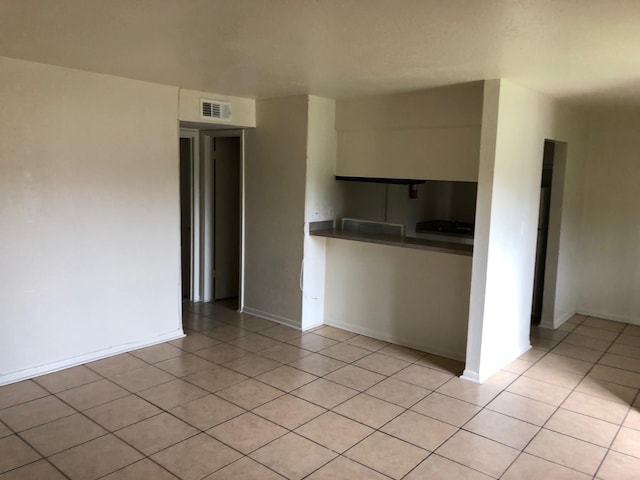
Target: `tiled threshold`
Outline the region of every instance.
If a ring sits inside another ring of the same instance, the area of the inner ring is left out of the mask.
[[[458,379],[463,364],[330,327],[305,333],[259,318],[239,314],[223,304],[185,304],[185,338],[101,360],[0,388],[0,480],[35,479],[188,479],[490,479],[640,479],[640,327],[576,315],[558,330],[532,329],[532,349],[481,386]]]

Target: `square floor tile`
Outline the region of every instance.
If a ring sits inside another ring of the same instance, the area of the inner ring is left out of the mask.
[[[345,343],[339,343],[320,351],[321,354],[347,363],[350,363],[362,358],[370,354],[368,350]]]
[[[248,412],[214,427],[207,431],[208,434],[218,439],[224,443],[246,454],[247,454],[286,434],[287,430],[276,424],[252,413]]]
[[[281,365],[281,363],[258,355],[251,354],[226,363],[225,362],[224,367],[250,377],[253,377],[274,369]]]
[[[618,433],[611,447],[611,449],[621,453],[633,456],[640,459],[640,431],[626,427],[622,427]]]
[[[114,436],[110,434],[49,457],[52,463],[73,480],[94,480],[141,459],[142,455]]]
[[[285,365],[262,374],[256,377],[256,379],[281,390],[288,392],[311,382],[317,378],[316,376],[286,365]]]
[[[11,470],[37,460],[42,457],[27,444],[14,434],[13,435],[0,439],[0,473]]]
[[[301,336],[302,332],[293,328],[282,325],[278,325],[264,330],[261,330],[260,334],[276,340],[284,342],[290,340],[295,337]]]
[[[419,413],[452,425],[459,427],[463,425],[479,411],[482,409],[478,406],[434,392],[410,408]]]
[[[250,379],[231,386],[216,393],[219,396],[239,406],[248,410],[252,409],[284,394],[283,392],[261,382]]]
[[[576,374],[563,370],[559,370],[552,368],[535,365],[522,374],[524,377],[531,378],[557,386],[568,389],[572,389],[582,381],[583,375]]]
[[[306,479],[311,480],[352,480],[356,479],[377,480],[388,480],[388,477],[366,467],[345,457],[339,456],[324,466],[317,470]]]
[[[632,371],[637,373],[640,372],[640,359],[631,358],[624,356],[611,353],[605,353],[602,357],[598,362],[599,364],[626,370]]]
[[[326,408],[332,408],[346,400],[358,394],[358,391],[321,378],[292,391],[291,394]]]
[[[549,419],[556,409],[554,406],[508,392],[503,392],[487,405],[487,409],[531,423],[538,426],[542,426]]]
[[[135,393],[175,379],[174,376],[152,365],[146,365],[148,366],[133,370],[111,377],[110,380],[131,392]]]
[[[380,432],[376,432],[368,437],[345,453],[346,456],[377,471],[396,479],[400,479],[410,471],[417,465],[427,456],[429,452],[410,444]]]
[[[6,409],[0,410],[0,419],[14,431],[19,432],[67,416],[74,414],[76,411],[52,395],[14,406]]]
[[[155,363],[184,354],[182,350],[167,343],[164,343],[155,345],[130,352],[131,354],[149,363]]]
[[[213,338],[217,340],[227,342],[250,334],[251,332],[247,330],[231,325],[226,325],[203,331],[204,334]]]
[[[513,382],[507,389],[507,391],[517,394],[555,406],[559,406],[571,392],[571,390],[560,387],[523,376]]]
[[[30,379],[25,381],[19,382],[0,387],[0,409],[5,408],[49,395],[49,393]]]
[[[417,364],[449,373],[453,375],[458,375],[462,373],[464,369],[464,362],[431,354],[427,354],[416,361]]]
[[[138,358],[128,353],[123,353],[121,354],[109,357],[86,364],[90,369],[105,377],[109,377],[131,370],[143,367],[147,364]]]
[[[486,409],[480,412],[463,427],[466,430],[498,442],[517,449],[522,450],[537,433],[540,428],[532,424]]]
[[[520,451],[472,433],[460,430],[436,451],[440,455],[494,477],[499,478],[520,453]]]
[[[259,334],[253,333],[230,341],[229,344],[254,353],[279,345],[280,342]]]
[[[324,413],[326,410],[316,405],[291,395],[284,395],[261,406],[253,410],[254,413],[270,420],[289,429],[294,429],[306,422]]]
[[[542,429],[525,449],[525,452],[568,467],[590,475],[594,475],[606,453],[607,449],[548,430]]]
[[[0,474],[0,480],[65,480],[66,478],[49,463],[45,460],[41,460],[10,471],[5,474]]]
[[[340,368],[346,365],[345,363],[316,353],[311,354],[289,363],[291,366],[312,374],[319,376],[323,376]]]
[[[201,397],[207,395],[208,392],[182,380],[177,379],[151,388],[138,393],[139,395],[148,401],[166,410],[170,409]]]
[[[246,314],[242,314],[241,318],[235,320],[233,324],[238,327],[253,332],[260,332],[278,325],[278,323],[262,318],[251,316]]]
[[[197,428],[203,430],[210,428],[229,419],[244,413],[244,410],[234,404],[214,395],[208,395],[171,409],[171,413]]]
[[[406,411],[381,428],[381,431],[400,439],[413,444],[424,449],[432,451],[437,448],[456,432],[458,428],[448,424],[420,414],[410,411]]]
[[[176,480],[176,477],[160,466],[148,459],[144,459],[111,474],[103,478],[103,480]]]
[[[105,428],[110,431],[118,430],[127,426],[158,414],[162,411],[150,403],[134,395],[130,395],[87,410],[83,413]]]
[[[583,393],[575,391],[562,403],[562,408],[610,422],[619,424],[623,421],[629,409],[628,405],[610,401]]]
[[[241,454],[203,433],[201,433],[152,456],[152,459],[183,480],[198,480],[233,462],[241,457]]]
[[[333,409],[335,412],[364,424],[376,429],[380,427],[402,413],[404,409],[398,406],[365,394],[360,394],[343,403]]]
[[[12,434],[13,433],[4,423],[0,422],[0,438],[3,438]]]
[[[609,320],[604,319],[596,317],[587,317],[582,323],[584,326],[602,329],[617,333],[621,332],[625,328],[625,324],[620,322]]]
[[[619,332],[601,329],[588,326],[586,326],[584,322],[573,330],[577,334],[601,340],[612,341],[618,336]]]
[[[356,336],[357,334],[345,330],[330,326],[323,326],[312,333],[332,339],[336,341],[341,342],[348,340]]]
[[[192,332],[183,337],[170,342],[169,344],[186,352],[191,352],[212,346],[220,343],[219,341],[206,335],[194,332]]]
[[[480,384],[476,384],[457,377],[453,377],[436,390],[440,393],[470,403],[480,406],[484,406],[492,400],[502,391],[504,387],[488,383]]]
[[[70,368],[35,378],[34,381],[52,393],[56,393],[78,386],[93,382],[102,379],[102,377],[83,365]]]
[[[502,370],[519,375],[525,372],[534,364],[524,360],[519,359],[515,359],[504,367]]]
[[[427,479],[432,480],[488,480],[492,478],[477,471],[438,455],[432,454],[413,470],[410,474],[405,477],[405,480],[423,480]]]
[[[385,376],[352,365],[348,365],[325,376],[325,379],[330,380],[334,382],[356,390],[363,391],[371,387],[377,383],[385,379]]]
[[[179,442],[198,433],[196,429],[182,421],[164,412],[163,413],[139,422],[116,432],[116,435],[146,455],[150,455]]]
[[[226,344],[221,344],[195,351],[194,354],[200,357],[215,363],[218,364],[223,364],[240,358],[249,355],[250,352],[232,345]]]
[[[569,344],[563,342],[557,346],[552,351],[552,353],[568,357],[593,363],[597,362],[602,355],[601,351]]]
[[[364,425],[332,412],[327,412],[322,415],[299,427],[295,432],[336,452],[341,453],[348,449],[375,431]]]
[[[591,480],[592,477],[568,468],[528,454],[522,453],[509,468],[501,478],[504,480],[538,480],[542,479],[565,480]]]
[[[294,433],[289,433],[254,452],[250,455],[253,459],[286,477],[292,480],[298,480],[305,477],[334,458],[337,454],[310,441]]]
[[[623,426],[637,430],[640,430],[640,410],[636,408],[631,408],[628,413],[624,421]]]
[[[563,342],[569,344],[586,348],[589,348],[603,352],[613,343],[609,340],[605,340],[594,338],[588,336],[576,334],[574,331],[565,338]]]
[[[411,363],[384,355],[375,353],[371,353],[355,362],[354,365],[361,367],[386,376],[392,375],[410,365]]]
[[[280,344],[269,348],[260,352],[261,357],[262,356],[281,363],[289,363],[297,360],[311,354],[311,352],[288,344],[282,343]]]
[[[80,414],[75,414],[25,431],[21,433],[23,439],[44,455],[48,456],[74,446],[88,441],[105,434],[107,432],[98,425]]]
[[[384,341],[380,340],[370,337],[362,335],[357,335],[350,338],[345,342],[351,345],[366,349],[370,351],[377,351],[389,345],[389,342]]]
[[[545,428],[560,433],[608,448],[613,440],[620,425],[611,423],[564,409],[560,407],[554,414],[545,425]]]
[[[597,479],[608,480],[637,480],[640,469],[640,459],[613,451],[609,451],[597,474]]]
[[[637,389],[640,388],[640,373],[638,373],[602,365],[595,365],[588,375],[589,378],[606,381]]]
[[[181,377],[193,374],[216,366],[215,364],[196,355],[190,354],[187,353],[179,356],[156,363],[155,366],[177,377]]]
[[[375,397],[406,408],[410,407],[423,398],[428,395],[432,391],[392,378],[387,378],[364,392]]]
[[[248,457],[244,457],[208,476],[204,480],[234,480],[238,479],[247,480],[284,480],[284,477],[270,470],[258,463]]]
[[[580,375],[585,375],[593,367],[593,363],[564,356],[551,353],[549,353],[537,363],[537,366],[542,367],[546,367],[559,370],[563,370]]]
[[[417,365],[411,365],[392,376],[393,378],[422,387],[426,389],[435,390],[449,380],[453,378],[453,375],[449,373]]]
[[[377,351],[379,353],[410,362],[415,362],[419,360],[425,356],[425,352],[420,351],[394,344],[390,344]]]
[[[78,410],[85,410],[111,401],[129,394],[129,392],[108,380],[102,380],[66,390],[57,394],[58,397]]]
[[[213,393],[235,384],[248,379],[249,377],[233,371],[224,367],[217,366],[212,369],[205,370],[185,377],[182,379],[188,382]]]
[[[287,341],[288,344],[313,352],[317,352],[319,351],[337,344],[338,342],[323,336],[312,333],[307,333]]]

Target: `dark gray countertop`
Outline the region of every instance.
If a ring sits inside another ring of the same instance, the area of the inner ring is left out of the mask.
[[[324,228],[320,229],[310,229],[309,235],[330,238],[334,238],[401,247],[434,251],[467,256],[472,256],[473,252],[473,245],[449,242],[445,242],[407,237],[403,237],[392,235],[388,235],[353,232],[344,232],[340,230],[332,228]]]

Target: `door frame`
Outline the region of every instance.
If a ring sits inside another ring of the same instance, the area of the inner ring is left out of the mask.
[[[200,225],[201,218],[200,205],[201,170],[200,151],[200,137],[198,129],[183,128],[179,128],[179,138],[187,138],[191,140],[190,177],[191,228],[190,231],[191,235],[189,247],[191,251],[190,260],[190,288],[189,299],[192,301],[201,301],[201,262]]]
[[[239,138],[240,148],[239,157],[240,179],[239,192],[240,196],[239,221],[240,230],[239,235],[240,242],[239,249],[239,302],[238,309],[242,311],[244,304],[244,277],[245,255],[245,135],[244,129],[216,130],[203,130],[199,130],[200,140],[200,178],[199,211],[200,219],[198,231],[200,252],[199,258],[200,264],[200,297],[200,301],[209,302],[213,300],[213,244],[214,234],[213,201],[214,185],[212,155],[212,139],[230,137]]]

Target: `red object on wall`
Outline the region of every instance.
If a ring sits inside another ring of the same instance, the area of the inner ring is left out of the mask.
[[[409,198],[412,199],[417,199],[418,195],[418,191],[417,184],[410,184],[409,187]]]

